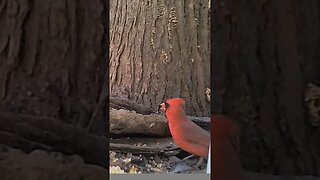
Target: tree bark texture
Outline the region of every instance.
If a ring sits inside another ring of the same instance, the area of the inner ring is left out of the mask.
[[[157,1],[145,0],[138,0],[130,1],[116,0],[110,2],[110,70],[109,83],[110,93],[111,97],[125,98],[139,103],[151,108],[155,108],[163,101],[171,97],[183,97],[187,102],[187,106],[186,110],[188,114],[200,116],[210,116],[210,103],[207,98],[206,93],[210,88],[209,29],[209,18],[208,1],[200,0],[174,1],[156,0]]]
[[[214,112],[222,112],[230,115],[237,119],[242,125],[241,142],[241,157],[246,168],[253,171],[271,172],[281,174],[309,174],[320,175],[320,129],[310,124],[307,107],[304,100],[307,89],[309,83],[320,85],[319,26],[320,21],[319,16],[320,3],[316,0],[304,1],[284,0],[280,1],[274,0],[248,1],[242,0],[238,1],[224,0],[215,2],[213,12],[213,37],[214,41],[212,58],[213,66],[212,72],[213,76],[213,98]]]
[[[100,0],[84,1],[60,0],[17,0],[5,0],[0,2],[0,25],[1,29],[0,34],[0,110],[6,111],[53,117],[64,120],[65,122],[79,126],[85,126],[88,122],[99,100],[106,68],[104,57],[104,52],[102,47],[107,45],[105,34],[107,26],[103,24],[103,13],[106,3]]]

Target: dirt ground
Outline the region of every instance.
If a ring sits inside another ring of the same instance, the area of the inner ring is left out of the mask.
[[[63,180],[72,179],[84,179],[89,180],[106,179],[108,176],[107,169],[100,166],[87,164],[86,164],[81,156],[75,155],[68,156],[58,152],[49,152],[41,150],[35,150],[29,153],[26,153],[18,149],[12,148],[6,145],[0,144],[0,172],[1,180],[13,180],[17,179],[32,180],[39,179],[50,180],[59,179]]]
[[[118,153],[114,151],[110,151],[110,174],[130,174],[153,173],[162,173],[160,174],[167,173],[205,173],[206,169],[205,161],[199,168],[193,166],[198,162],[199,158],[197,157],[192,157],[189,159],[183,161],[183,160],[176,156],[172,156],[168,157],[159,155],[154,156],[137,154],[134,155],[130,153]]]

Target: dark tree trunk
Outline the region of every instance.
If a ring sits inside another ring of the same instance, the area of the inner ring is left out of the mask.
[[[209,20],[208,1],[201,0],[191,1],[175,1],[155,0],[157,1],[144,0],[126,1],[116,0],[110,2],[110,95],[114,97],[125,98],[139,103],[151,108],[156,108],[159,103],[171,97],[183,97],[187,102],[187,110],[188,114],[203,116],[210,116],[210,103],[207,98],[207,93],[210,88],[209,30]]]
[[[213,35],[214,42],[213,47],[213,92],[214,112],[221,112],[231,115],[242,124],[241,145],[241,152],[243,163],[248,170],[285,174],[309,174],[320,175],[320,134],[319,123],[313,123],[319,121],[319,117],[310,117],[310,106],[306,106],[305,98],[309,82],[320,86],[319,35],[319,13],[320,3],[316,0],[304,1],[282,0],[246,1],[242,0],[238,1],[225,0],[216,2],[213,11],[214,22]],[[320,100],[320,93],[313,96],[313,100]],[[309,118],[313,118],[312,123]]]
[[[106,27],[103,23],[103,10],[107,4],[100,0],[86,1],[58,0],[37,0],[33,1],[27,0],[19,1],[5,0],[0,2],[0,25],[1,29],[0,34],[0,108],[2,111],[19,112],[19,113],[54,117],[74,125],[82,127],[86,126],[98,102],[102,88],[103,81],[106,65],[104,59],[104,52],[102,47],[107,45],[104,35]]]
[[[0,111],[6,113],[16,113],[30,118],[28,122],[24,122],[24,119],[14,119],[15,115],[1,119],[3,127],[0,133],[4,135],[1,139],[0,143],[8,144],[27,152],[37,149],[58,151],[68,154],[77,154],[83,157],[86,163],[97,164],[104,167],[107,163],[105,150],[107,146],[107,139],[89,133],[82,128],[87,127],[90,119],[98,119],[91,127],[90,132],[101,135],[106,133],[106,115],[97,109],[100,105],[104,96],[107,96],[106,69],[105,51],[107,47],[107,31],[106,14],[107,2],[100,0],[81,1],[73,0],[25,0],[19,1],[5,0],[0,2]],[[96,145],[96,152],[94,156],[90,152],[91,145]],[[59,122],[52,122],[47,119],[54,119]],[[95,144],[93,139],[97,140],[101,143]],[[6,126],[6,120],[11,123]],[[103,148],[104,139],[106,142]],[[85,137],[90,137],[87,141]]]

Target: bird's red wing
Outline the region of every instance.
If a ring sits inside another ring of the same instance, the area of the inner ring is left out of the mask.
[[[171,128],[173,137],[178,146],[182,148],[184,150],[194,155],[200,156],[203,157],[207,157],[208,153],[210,140],[210,134],[192,122],[190,121],[186,121],[173,128],[171,125]]]
[[[199,144],[203,146],[208,146],[209,148],[210,137],[210,133],[200,127],[191,121],[189,121],[187,122],[182,124],[181,131],[183,131],[182,133],[186,135],[183,137],[185,140],[186,141],[191,142],[189,143]]]

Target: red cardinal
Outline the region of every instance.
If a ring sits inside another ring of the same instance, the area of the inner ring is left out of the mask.
[[[244,174],[244,172],[242,168],[241,163],[233,146],[233,141],[236,136],[239,132],[239,127],[229,118],[225,116],[221,115],[212,115],[213,129],[212,160],[213,180],[243,180],[247,179]]]
[[[239,132],[239,128],[236,123],[226,116],[220,115],[213,115],[211,118],[213,125],[212,163],[213,175],[213,180],[246,180],[241,164],[233,145],[234,139]],[[183,108],[185,101],[180,98],[175,98],[168,100],[164,103],[160,104],[160,109],[164,111],[168,120],[170,131],[176,144],[189,153],[202,157],[207,157],[210,140],[210,134],[198,126],[187,118]]]
[[[159,108],[164,111],[169,124],[169,128],[172,136],[175,142],[179,147],[188,152],[194,155],[207,158],[208,154],[210,139],[210,133],[206,131],[188,119],[183,108],[185,101],[179,98],[168,99],[165,103],[161,103]]]

